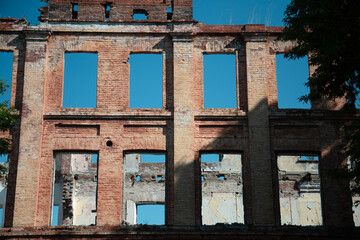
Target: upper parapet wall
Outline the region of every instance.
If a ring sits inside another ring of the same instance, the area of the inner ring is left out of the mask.
[[[41,13],[39,20],[42,21],[75,21],[90,22],[109,21],[113,22],[134,21],[133,16],[135,14],[142,14],[146,15],[147,19],[141,21],[163,21],[172,20],[189,21],[193,20],[193,0],[108,0],[110,1],[102,0],[49,0],[49,4],[39,9]]]

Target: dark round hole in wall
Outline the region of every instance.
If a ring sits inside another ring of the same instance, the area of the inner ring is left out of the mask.
[[[109,140],[109,141],[106,142],[106,144],[108,147],[112,147],[113,143],[113,142]]]

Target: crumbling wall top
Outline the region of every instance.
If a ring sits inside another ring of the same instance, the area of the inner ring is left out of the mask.
[[[49,0],[49,4],[39,9],[41,13],[39,20],[42,21],[58,21],[63,22],[67,21],[94,22],[100,22],[104,21],[111,22],[148,21],[148,22],[157,21],[167,21],[171,20],[186,21],[193,21],[193,0],[112,0]],[[143,15],[139,20],[134,15],[138,14]]]
[[[24,26],[28,26],[29,24],[26,20],[25,18],[18,19],[9,17],[7,18],[0,18],[0,31],[22,31]]]

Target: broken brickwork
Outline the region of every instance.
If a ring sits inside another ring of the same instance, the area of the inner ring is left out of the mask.
[[[10,133],[13,140],[8,181],[5,220],[5,230],[0,233],[10,238],[23,237],[27,234],[45,235],[49,238],[54,238],[68,229],[73,233],[66,232],[68,238],[76,234],[82,238],[98,237],[99,232],[134,237],[128,230],[133,228],[127,225],[126,202],[131,201],[136,205],[142,202],[165,204],[165,225],[159,228],[165,238],[188,236],[196,238],[221,236],[229,228],[248,239],[254,234],[266,235],[269,231],[268,239],[284,239],[284,230],[295,239],[306,237],[313,239],[338,234],[340,239],[347,239],[354,229],[351,195],[347,189],[349,183],[344,180],[336,180],[325,174],[328,170],[345,164],[347,159],[337,148],[342,125],[352,119],[341,111],[343,100],[325,101],[313,104],[311,109],[279,109],[277,103],[276,55],[288,51],[296,43],[275,41],[283,28],[260,25],[208,25],[192,20],[192,0],[143,0],[139,1],[121,0],[106,1],[98,0],[50,0],[48,5],[41,8],[40,25],[30,27],[24,19],[0,19],[0,51],[12,51],[14,57],[13,68],[11,105],[19,111],[21,121]],[[96,108],[66,108],[62,107],[65,53],[97,53],[97,75]],[[129,108],[130,73],[129,56],[136,53],[163,54],[162,108]],[[233,54],[236,62],[236,109],[204,108],[203,56],[207,54]],[[283,224],[298,225],[293,221],[282,221],[285,201],[292,201],[290,195],[298,198],[305,191],[317,191],[317,203],[321,202],[321,220],[308,224],[319,226],[310,229],[294,228]],[[278,160],[281,155],[297,156],[314,155],[319,156],[318,175],[311,174],[311,181],[305,181],[307,171],[295,174],[279,171]],[[210,171],[201,160],[201,156],[208,153],[228,155],[235,154],[236,169],[224,169],[223,163]],[[166,154],[166,163],[143,165],[127,155],[145,152]],[[78,223],[74,218],[75,211],[86,209],[74,207],[76,198],[75,191],[81,192],[91,203],[87,209],[89,213]],[[88,167],[84,174],[75,173],[74,169],[63,171],[73,156],[79,156]],[[55,207],[62,205],[63,216],[56,225],[73,225],[52,228]],[[206,201],[214,203],[209,209],[221,212],[211,215],[204,214]],[[215,224],[216,233],[203,231],[206,224]],[[98,153],[97,166],[85,157]],[[128,170],[128,158],[132,166],[139,166],[139,171]],[[134,20],[134,14],[145,14],[144,20]],[[145,193],[150,189],[154,189],[154,200]],[[147,236],[146,229],[140,228],[141,236]],[[229,208],[216,207],[224,201]],[[57,168],[57,159],[62,159],[61,168]],[[353,230],[331,232],[337,228]],[[88,226],[82,230],[74,225]],[[60,190],[56,198],[57,184]],[[217,195],[219,201],[210,197]],[[214,219],[207,222],[206,216]],[[141,181],[135,181],[138,174]],[[148,234],[156,234],[156,229]]]

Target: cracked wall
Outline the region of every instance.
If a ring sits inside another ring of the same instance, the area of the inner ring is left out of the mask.
[[[143,162],[142,159],[143,154],[137,153],[127,153],[124,157],[124,180],[123,203],[124,221],[127,223],[132,225],[137,224],[137,206],[149,204],[154,205],[165,205],[165,162]]]
[[[206,162],[206,158],[204,154],[201,157],[201,180],[202,202],[202,225],[214,225],[218,223],[226,223],[230,224],[237,223],[244,223],[243,192],[242,167],[242,162],[241,154],[215,154],[218,158],[218,162]]]
[[[281,225],[292,225],[311,226],[322,225],[322,212],[321,205],[320,180],[318,166],[318,157],[312,156],[294,156],[278,155],[279,187],[280,206],[281,218]]]
[[[63,225],[68,226],[75,225],[80,225],[87,226],[96,224],[97,196],[97,154],[89,153],[63,153],[55,153],[55,163],[53,195],[53,208],[52,221],[53,225]],[[53,219],[57,217],[57,221]]]

